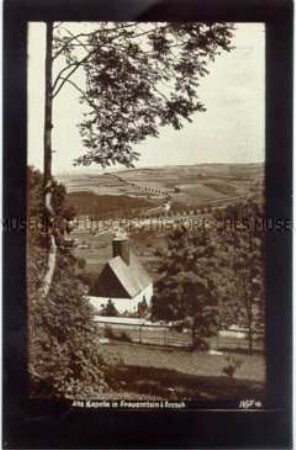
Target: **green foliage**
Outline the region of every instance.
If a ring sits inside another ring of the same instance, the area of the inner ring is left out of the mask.
[[[92,310],[83,296],[83,288],[73,275],[73,266],[66,257],[60,257],[53,285],[48,298],[42,300],[36,291],[30,293],[30,325],[31,329],[30,356],[30,363],[29,367],[32,385],[37,395],[43,395],[45,387],[49,395],[65,397],[70,397],[100,392],[105,388],[104,375],[104,363],[94,340],[98,334],[95,324],[92,319]],[[33,277],[32,267],[29,267],[29,278]]]
[[[104,329],[104,334],[106,338],[111,339],[115,339],[115,335],[111,326],[106,326]]]
[[[121,341],[128,342],[132,342],[132,340],[128,333],[126,331],[122,331],[117,339]]]
[[[231,356],[227,356],[225,359],[227,364],[222,370],[224,374],[231,379],[233,379],[236,372],[241,366],[242,365],[242,361],[239,359]]]
[[[85,270],[79,271],[78,270],[77,276],[76,274],[78,280],[79,279],[82,283],[84,285],[88,287],[89,288],[93,285],[97,278],[97,273],[95,272],[88,271],[84,269]]]
[[[86,260],[83,258],[79,258],[77,264],[79,269],[83,270],[85,268],[86,264]]]
[[[27,190],[29,194],[27,208],[28,206],[28,216],[30,219],[39,217],[41,214],[43,209],[42,186],[42,175],[40,171],[33,168],[29,166],[27,169]]]
[[[115,317],[119,315],[119,314],[114,304],[111,299],[109,299],[106,306],[103,309],[101,313],[101,315],[109,317]]]
[[[217,210],[214,214],[212,225],[206,228],[195,231],[184,230],[173,233],[169,238],[167,250],[160,254],[161,263],[159,268],[160,278],[156,285],[156,291],[152,301],[152,315],[155,320],[178,321],[178,326],[191,328],[194,345],[200,349],[206,349],[206,339],[219,329],[227,328],[234,324],[248,330],[248,337],[249,353],[253,351],[254,341],[264,334],[265,310],[265,298],[264,285],[265,281],[264,244],[264,235],[261,222],[264,218],[263,207],[252,199],[243,203],[231,205],[223,210]]]
[[[183,325],[191,327],[193,344],[195,348],[203,349],[207,347],[206,339],[216,332],[217,304],[216,284],[215,275],[217,268],[217,263],[214,246],[210,242],[206,232],[195,234],[185,230],[181,231],[177,230],[170,235],[167,251],[163,255],[163,263],[160,269],[161,277],[156,286],[156,291],[152,305],[152,316],[160,320],[173,321],[182,321]]]
[[[158,137],[160,127],[171,125],[177,130],[181,129],[185,120],[190,122],[193,114],[198,111],[206,111],[198,96],[198,88],[200,79],[209,73],[207,66],[222,51],[230,51],[233,26],[228,23],[109,23],[99,23],[94,30],[77,37],[71,33],[71,39],[67,30],[60,29],[55,38],[54,46],[56,51],[55,55],[64,55],[66,66],[54,84],[54,94],[56,95],[77,67],[83,67],[86,73],[87,89],[82,91],[70,79],[70,84],[81,93],[81,102],[88,106],[89,111],[80,127],[83,143],[88,152],[77,160],[77,164],[87,165],[97,163],[103,166],[118,163],[131,167],[139,155],[134,149],[134,145],[142,142],[148,137]],[[85,55],[81,57],[81,50],[85,49]],[[79,54],[75,44],[79,44]]]
[[[29,336],[29,371],[31,386],[31,392],[33,396],[63,397],[88,396],[95,395],[106,389],[104,374],[107,369],[97,342],[98,332],[94,321],[92,308],[84,297],[85,288],[75,275],[76,260],[67,250],[62,253],[58,251],[56,268],[51,288],[47,299],[41,296],[39,290],[46,270],[47,256],[47,250],[42,244],[41,233],[39,229],[34,227],[28,232],[27,271],[27,281]],[[42,182],[40,173],[29,169],[28,176],[29,211],[33,214],[40,214],[40,199]],[[60,187],[57,192],[53,192],[57,207],[62,215],[65,190]]]
[[[264,213],[262,205],[252,200],[230,206],[215,215],[218,222],[218,229],[221,257],[226,267],[225,272],[229,274],[227,278],[228,283],[224,285],[224,298],[221,299],[220,318],[221,323],[225,326],[235,323],[248,329],[249,352],[252,352],[254,342],[258,334],[264,332],[265,312],[265,273],[264,230],[262,226],[264,219]]]
[[[28,198],[28,217],[32,223],[31,231],[36,232],[37,230],[36,225],[39,225],[39,230],[45,227],[44,215],[43,184],[43,175],[39,170],[29,166],[27,169],[27,190],[29,195]],[[59,183],[55,180],[53,180],[52,206],[55,212],[55,226],[62,231],[66,231],[66,221],[71,220],[75,217],[76,213],[74,206],[67,203],[67,195],[65,186]]]

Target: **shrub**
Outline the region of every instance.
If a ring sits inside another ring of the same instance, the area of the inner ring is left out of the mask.
[[[119,315],[119,313],[116,308],[114,304],[111,299],[109,299],[107,305],[103,308],[102,313],[102,315],[109,317],[115,317]]]
[[[242,363],[242,361],[237,358],[231,356],[227,356],[225,359],[227,363],[227,364],[223,369],[223,373],[231,379],[235,377],[234,376],[237,370],[241,367]]]
[[[30,385],[30,393],[32,397],[71,398],[77,396],[90,397],[108,389],[105,377],[107,366],[102,356],[100,347],[97,342],[98,330],[93,318],[93,311],[89,303],[84,296],[85,287],[75,275],[76,260],[69,250],[58,250],[54,275],[48,296],[44,298],[39,292],[47,267],[48,246],[42,241],[48,242],[48,236],[43,240],[40,229],[32,228],[28,230],[27,243],[27,285],[28,307],[28,366]],[[28,209],[29,219],[35,219],[42,215],[42,173],[28,168]],[[64,204],[66,193],[65,188],[55,182],[53,196],[54,210],[63,218]]]
[[[81,284],[75,277],[73,267],[74,263],[69,261],[66,255],[59,255],[58,262],[51,290],[46,299],[41,298],[34,282],[34,278],[37,277],[36,271],[40,271],[39,265],[34,268],[31,260],[28,267],[29,315],[30,336],[29,347],[29,369],[32,391],[33,395],[72,398],[79,395],[83,396],[96,394],[107,389],[104,374],[106,367],[96,340],[98,333],[97,327],[93,320],[92,309],[83,295],[84,290]]]
[[[128,332],[122,331],[117,339],[118,339],[122,341],[130,342],[132,341],[131,337],[126,333]]]
[[[86,264],[86,260],[83,258],[79,258],[77,262],[78,268],[82,270],[85,268]]]

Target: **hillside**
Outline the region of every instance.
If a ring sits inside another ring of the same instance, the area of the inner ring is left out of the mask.
[[[201,207],[214,205],[245,198],[252,194],[262,198],[264,181],[264,164],[202,164],[199,165],[170,166],[132,169],[98,174],[64,175],[58,179],[66,185],[70,201],[75,207],[78,214],[115,214],[125,216],[133,210],[138,213],[142,208],[158,206],[169,199],[173,210],[179,210],[185,207]]]
[[[68,204],[73,205],[79,216],[80,215],[92,215],[100,217],[110,213],[124,214],[127,211],[131,211],[146,207],[153,205],[152,203],[144,199],[140,199],[123,195],[98,195],[90,191],[78,191],[68,193]]]
[[[158,178],[164,175],[169,178],[183,177],[187,179],[192,176],[193,177],[215,176],[235,179],[240,178],[247,178],[251,175],[262,175],[264,170],[263,164],[258,163],[250,164],[222,164],[205,164],[183,165],[158,167],[129,169],[116,172],[117,175],[131,179],[135,179],[143,177],[146,178]]]

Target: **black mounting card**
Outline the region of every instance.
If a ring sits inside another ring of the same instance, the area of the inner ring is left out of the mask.
[[[6,0],[4,5],[3,246],[3,448],[285,448],[292,448],[292,53],[293,7],[291,1],[178,0]]]

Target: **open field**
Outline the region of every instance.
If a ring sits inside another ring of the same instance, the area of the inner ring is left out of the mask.
[[[86,215],[88,214],[97,217],[104,217],[106,214],[114,212],[118,217],[124,217],[125,211],[133,211],[136,216],[144,207],[151,207],[155,204],[145,198],[121,195],[107,195],[103,194],[99,195],[91,191],[79,191],[69,194],[69,201],[75,208],[79,215]]]
[[[104,347],[110,356],[119,357],[126,366],[152,367],[173,370],[190,375],[215,377],[224,376],[223,369],[226,364],[226,352],[222,355],[210,355],[207,353],[171,348],[161,348],[154,346],[112,341]],[[235,374],[235,378],[243,380],[247,380],[264,383],[265,379],[265,369],[264,356],[259,354],[250,355],[239,353],[231,353],[232,356],[242,361],[242,364]]]
[[[130,343],[124,343],[116,341],[112,341],[104,347],[109,356],[119,357],[125,366],[136,366],[150,368],[159,368],[173,370],[190,375],[215,377],[224,376],[223,369],[227,364],[225,357],[229,354],[225,352],[223,355],[214,355],[181,349],[169,348],[161,348],[154,346],[145,345]],[[265,369],[264,356],[259,354],[250,355],[239,353],[231,353],[232,356],[242,361],[242,364],[235,374],[235,379],[248,380],[261,383],[265,383]]]
[[[251,194],[262,195],[264,179],[264,168],[262,164],[242,164],[238,165],[223,164],[180,166],[167,166],[156,168],[131,169],[94,175],[64,175],[57,178],[65,184],[69,193],[70,202],[76,206],[78,214],[104,214],[110,212],[117,213],[120,217],[124,217],[126,212],[131,213],[131,209],[135,208],[134,214],[138,214],[147,207],[158,206],[169,198],[172,204],[172,211],[176,207],[190,207],[194,208],[217,202],[221,203],[228,198],[235,199],[235,197],[244,198]]]
[[[113,362],[113,366],[111,366],[108,379],[112,392],[103,395],[107,397],[135,399],[158,399],[208,401],[239,400],[243,398],[250,398],[264,401],[265,377],[265,366],[263,357],[258,355],[248,355],[236,354],[235,356],[242,364],[233,377],[226,376],[223,370],[227,365],[226,354],[220,356],[188,351],[133,344],[112,342],[104,347],[104,351],[108,356],[108,360]]]

